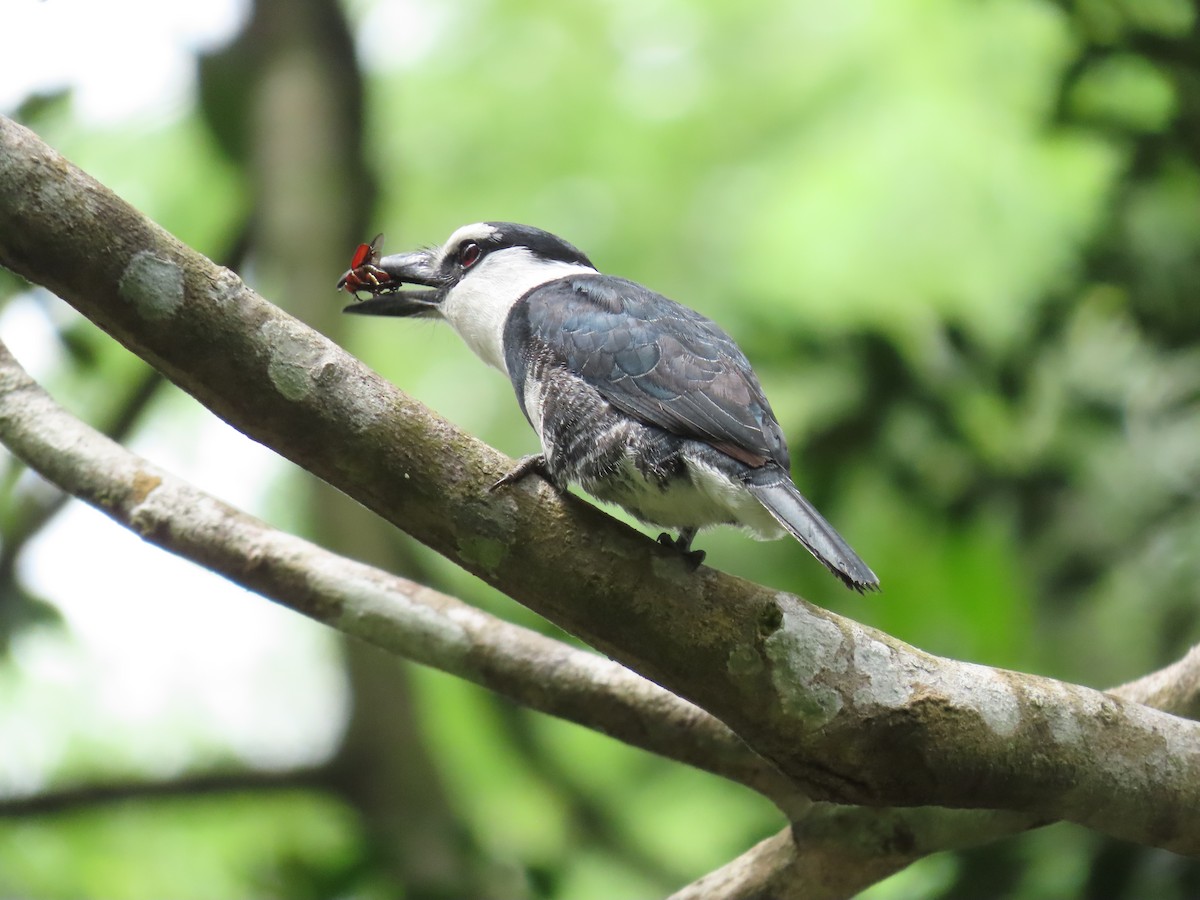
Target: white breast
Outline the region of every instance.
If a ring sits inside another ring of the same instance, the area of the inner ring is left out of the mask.
[[[547,282],[573,274],[594,273],[594,269],[582,264],[546,260],[536,257],[526,248],[515,247],[496,251],[485,256],[447,295],[441,307],[442,315],[476,355],[489,365],[506,372],[502,340],[505,321],[512,306],[531,289]]]

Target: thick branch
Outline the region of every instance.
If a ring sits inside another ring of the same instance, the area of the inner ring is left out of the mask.
[[[0,119],[0,263],[54,290],[232,424],[334,484],[414,536],[559,625],[717,716],[818,799],[875,805],[932,805],[1007,809],[1072,820],[1124,838],[1200,854],[1200,728],[1187,722],[1085,688],[938,658],[795,598],[705,569],[691,573],[674,555],[587,505],[534,482],[493,496],[485,488],[505,470],[506,460],[440,419],[167,234],[73,167],[20,126]]]
[[[336,555],[299,538],[280,532],[153,466],[66,412],[29,377],[0,343],[0,440],[16,455],[67,493],[85,500],[152,543],[206,567],[297,612],[400,655],[477,683],[534,709],[578,723],[659,754],[703,768],[761,791],[794,812],[805,802],[790,782],[750,750],[715,718],[619,665],[497,618],[439,592]]]
[[[1049,823],[1029,814],[987,810],[961,810],[936,807],[884,809],[824,804],[810,804],[791,826],[678,892],[671,900],[718,896],[725,900],[752,900],[756,898],[819,900],[836,900],[856,896],[865,888],[935,852],[968,848],[1007,837]],[[1108,692],[1191,720],[1200,716],[1200,644],[1180,660],[1145,677]]]

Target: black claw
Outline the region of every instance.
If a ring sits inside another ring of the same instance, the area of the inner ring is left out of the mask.
[[[674,539],[666,532],[660,534],[657,539],[661,545],[676,550],[693,571],[701,565],[706,557],[706,552],[702,550],[690,550],[691,543],[696,534],[696,528],[682,529],[678,537]]]
[[[489,487],[489,492],[493,492],[504,486],[515,484],[531,474],[538,474],[548,478],[548,471],[545,456],[541,454],[536,454],[522,457],[512,469]]]

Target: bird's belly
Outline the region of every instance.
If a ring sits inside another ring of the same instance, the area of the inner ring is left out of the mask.
[[[602,479],[587,479],[581,482],[582,488],[597,498],[620,506],[645,523],[672,529],[699,528],[723,524],[745,527],[754,537],[763,540],[776,539],[785,533],[776,521],[741,484],[720,472],[695,461],[686,461],[686,472],[663,481],[646,478],[628,455],[613,473]]]
[[[673,529],[700,528],[721,524],[741,525],[760,539],[775,539],[785,532],[739,480],[735,469],[742,465],[707,445],[637,421],[616,411],[593,386],[565,370],[548,365],[534,370],[523,386],[523,407],[538,433],[551,477],[561,486],[575,482],[595,498],[618,505],[645,523]]]

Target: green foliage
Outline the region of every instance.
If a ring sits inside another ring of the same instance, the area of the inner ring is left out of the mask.
[[[634,278],[697,307],[729,328],[754,362],[791,440],[797,481],[882,576],[881,598],[850,596],[791,542],[757,545],[732,532],[701,536],[711,564],[810,597],[934,652],[1105,686],[1161,666],[1197,639],[1200,572],[1200,355],[1200,154],[1194,140],[1200,101],[1194,7],[1183,0],[790,3],[578,2],[455,0],[398,32],[365,34],[370,79],[367,145],[380,178],[376,220],[390,251],[442,240],[457,225],[485,218],[541,224],[582,246],[602,269]],[[575,727],[518,714],[460,682],[428,673],[416,678],[421,731],[476,855],[518,876],[525,897],[653,897],[722,863],[781,825],[772,808],[725,783],[650,758]],[[132,806],[0,826],[0,891],[31,896],[307,896],[371,859],[359,823],[340,805],[299,794],[268,802],[219,797],[180,805]],[[82,128],[62,100],[28,112],[70,157],[188,241],[208,253],[226,253],[252,205],[248,174],[222,156],[194,110],[164,127]],[[1186,896],[1196,868],[1058,827],[968,855],[931,857],[869,892],[871,898],[975,897],[1001,883],[1012,898]],[[512,456],[534,445],[503,377],[485,370],[452,335],[429,324],[371,319],[350,327],[351,347],[406,390]],[[71,405],[96,416],[141,369],[92,329],[72,325],[51,387]],[[532,627],[551,628],[441,560],[413,549],[419,577]],[[1098,871],[1119,879],[1121,894],[1094,891]],[[371,891],[376,870],[351,890]]]
[[[361,847],[353,812],[321,796],[295,792],[119,803],[69,815],[44,816],[0,824],[0,890],[7,895],[48,898],[106,897],[110,900],[140,900],[152,897],[205,900],[259,896],[320,897],[353,888],[359,898],[382,897],[366,882],[355,883],[353,874],[360,865]]]

